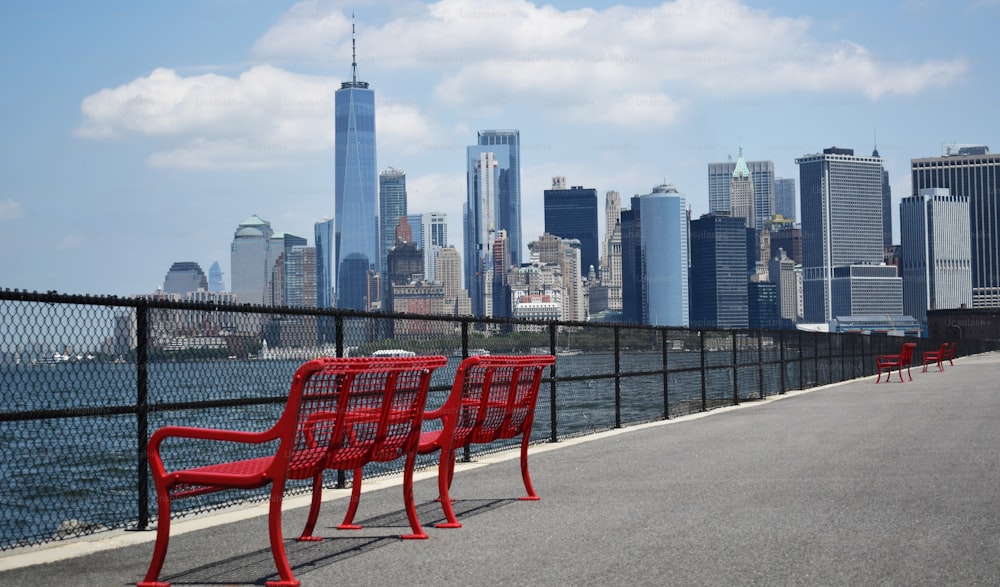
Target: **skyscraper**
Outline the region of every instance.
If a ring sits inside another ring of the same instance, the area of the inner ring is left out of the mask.
[[[314,224],[314,240],[316,252],[316,284],[317,288],[316,297],[317,308],[332,308],[335,304],[333,273],[334,265],[335,221],[331,219],[326,219]]]
[[[315,247],[296,245],[284,256],[284,305],[292,307],[300,307],[315,308],[317,303],[316,262],[316,251]]]
[[[882,199],[883,247],[887,249],[893,246],[892,218],[891,189],[888,172],[883,166],[882,171]],[[881,158],[876,146],[873,150],[872,158]]]
[[[746,233],[745,218],[721,214],[707,214],[690,222],[690,326],[698,328],[748,328],[748,287]]]
[[[652,193],[638,197],[641,201],[640,231],[643,283],[643,322],[650,325],[667,326],[688,326],[689,316],[688,265],[688,223],[685,197],[671,185],[660,185],[653,189]]]
[[[218,261],[215,261],[210,267],[208,277],[208,291],[216,293],[226,291],[226,288],[223,279],[223,273]]]
[[[361,310],[367,309],[370,271],[378,272],[380,268],[378,225],[375,108],[374,93],[367,82],[357,80],[356,52],[352,52],[352,80],[343,82],[335,94],[335,184],[336,260],[334,272],[336,281],[337,307]]]
[[[167,293],[171,293],[183,296],[189,293],[200,290],[207,290],[208,281],[203,271],[198,263],[194,262],[174,262],[164,278],[163,292]]]
[[[472,303],[473,316],[491,316],[494,308],[486,302],[493,279],[494,258],[492,248],[497,232],[497,194],[499,187],[501,162],[509,162],[508,146],[502,145],[484,150],[479,146],[467,148],[467,201],[463,208],[465,232],[465,281]]]
[[[520,155],[519,130],[486,130],[478,132],[478,145],[483,147],[506,146],[508,150],[506,164],[501,161],[499,172],[499,183],[497,195],[496,230],[506,230],[510,254],[507,264],[517,266],[521,265],[523,244],[521,210]]]
[[[876,280],[888,278],[889,273],[875,269],[853,270],[854,265],[880,265],[883,261],[882,189],[882,158],[855,156],[852,149],[832,147],[823,150],[822,154],[806,155],[795,160],[800,169],[803,269],[804,318],[807,322],[827,323],[838,315],[849,315],[852,300],[861,295],[855,288],[863,284],[852,279],[868,279],[866,283],[878,289],[873,291],[867,313],[898,314],[892,311],[870,311],[879,307],[875,302],[896,287],[880,288]],[[892,309],[901,308],[901,300],[887,302]],[[839,299],[835,299],[834,286],[835,280],[840,284]],[[886,267],[894,274],[896,268]]]
[[[269,305],[286,304],[290,294],[287,290],[287,283],[288,268],[284,265],[289,262],[290,256],[294,248],[307,246],[307,242],[305,238],[287,233],[279,232],[271,235],[267,256],[267,265],[269,269],[269,278],[265,296],[265,304]],[[280,269],[280,279],[274,279],[275,266],[279,264],[283,265]],[[315,293],[310,291],[309,295],[311,299],[315,299]],[[313,254],[310,258],[315,264],[315,258]],[[310,282],[315,286],[315,279]]]
[[[918,195],[923,188],[948,188],[953,196],[968,196],[969,202],[973,300],[973,308],[1000,307],[1000,154],[990,154],[988,147],[984,145],[946,145],[943,156],[911,160],[912,195]]]
[[[544,223],[544,232],[566,239],[576,239],[580,241],[581,249],[581,277],[586,277],[591,267],[599,269],[597,195],[596,189],[574,186],[570,188],[557,187],[555,180],[552,189],[543,191]]]
[[[780,214],[786,219],[794,221],[797,217],[796,208],[796,184],[794,178],[775,178],[775,215]]]
[[[435,259],[439,251],[448,245],[447,214],[442,212],[428,212],[420,215],[420,239],[415,239],[420,247],[424,252],[425,279],[432,282],[441,282],[441,278],[437,275]]]
[[[236,297],[236,302],[244,304],[264,304],[272,268],[269,253],[270,240],[273,233],[269,223],[258,216],[254,215],[240,223],[235,232],[231,248],[231,267],[232,292]]]
[[[605,236],[602,249],[601,270],[600,278],[602,286],[607,287],[607,305],[609,311],[622,311],[622,244],[621,221],[621,200],[619,192],[609,190],[606,194],[605,213]]]
[[[388,253],[396,244],[396,227],[400,218],[407,216],[406,176],[404,171],[390,167],[379,175],[380,265],[384,274],[388,273],[386,261]],[[383,277],[383,284],[387,282]]]
[[[758,224],[755,209],[755,192],[750,170],[743,156],[743,150],[741,145],[736,163],[730,182],[730,212],[732,217],[744,218],[745,227],[755,229],[764,225],[762,223]]]
[[[634,323],[642,323],[644,314],[643,296],[644,284],[644,278],[642,260],[641,210],[642,200],[638,194],[630,199],[630,208],[621,211],[620,222],[622,261],[622,315],[624,321]]]
[[[779,247],[777,256],[773,257],[769,263],[769,277],[778,289],[779,314],[782,318],[792,321],[798,321],[798,282],[795,270],[795,262],[787,256],[786,251]]]
[[[756,226],[761,227],[774,215],[774,163],[770,161],[744,161],[753,181],[755,217]],[[731,195],[731,183],[736,167],[736,162],[731,161],[708,164],[709,207],[711,213],[732,211]]]
[[[927,310],[950,309],[972,306],[971,241],[969,223],[969,199],[965,196],[952,196],[947,188],[924,188],[918,195],[903,198],[900,204],[900,224],[902,239],[901,266],[902,272],[904,313],[926,324]]]

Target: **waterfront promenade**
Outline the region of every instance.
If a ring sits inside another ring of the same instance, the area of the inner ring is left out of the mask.
[[[306,508],[302,498],[287,500],[284,526],[291,565],[304,585],[639,585],[999,585],[1000,577],[1000,352],[961,358],[943,372],[914,370],[913,381],[876,384],[871,377],[686,417],[535,447],[529,460],[540,502],[516,501],[523,491],[514,452],[458,466],[452,494],[463,529],[434,529],[431,524],[441,520],[432,471],[425,471],[416,486],[416,499],[430,539],[402,542],[397,536],[408,530],[398,478],[368,483],[356,519],[367,526],[362,531],[337,531],[349,491],[330,491],[316,531],[326,541],[300,544],[291,540],[301,528]],[[176,585],[259,585],[276,575],[268,546],[265,510],[258,508],[176,523],[162,578]],[[0,554],[0,585],[130,585],[143,577],[150,558],[154,531],[115,533],[43,548]]]

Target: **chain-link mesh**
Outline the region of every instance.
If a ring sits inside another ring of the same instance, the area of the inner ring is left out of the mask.
[[[789,331],[724,331],[583,323],[539,322],[364,313],[350,311],[234,306],[0,291],[0,550],[122,528],[147,529],[156,514],[156,494],[150,482],[145,446],[156,429],[170,424],[260,432],[272,426],[283,409],[293,373],[303,361],[317,357],[386,354],[446,355],[450,361],[434,373],[426,408],[433,409],[445,402],[461,358],[477,354],[557,354],[557,362],[542,382],[531,439],[536,442],[566,438],[762,398],[777,393],[873,374],[875,355],[898,352],[899,338]],[[274,453],[272,444],[248,451],[246,446],[216,447],[207,455],[197,447],[169,447],[170,470]],[[256,492],[221,492],[183,501],[174,515],[184,516],[230,506],[233,500],[267,500],[267,488]],[[364,475],[398,474],[402,461],[370,463]],[[480,447],[460,458],[506,450],[520,443],[517,438]],[[326,486],[348,485],[351,473],[326,472]],[[941,342],[918,339],[918,351],[937,349]],[[418,467],[436,465],[436,454],[418,458]],[[309,491],[308,482],[292,482],[288,492]]]

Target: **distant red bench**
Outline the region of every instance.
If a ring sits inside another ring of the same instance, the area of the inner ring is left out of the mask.
[[[909,343],[904,343],[899,354],[891,355],[881,355],[876,357],[878,375],[876,383],[880,382],[881,373],[887,370],[887,382],[891,377],[892,369],[897,369],[899,374],[900,381],[903,382],[902,373],[903,368],[905,367],[910,381],[912,381],[912,376],[910,372],[912,361],[913,352],[917,345],[911,342]]]
[[[956,343],[954,342],[949,343],[945,341],[937,351],[925,351],[922,355],[923,363],[922,372],[926,372],[929,364],[936,363],[939,371],[943,371],[943,361],[947,360],[949,364],[953,366],[954,351]]]
[[[528,468],[528,449],[539,388],[544,370],[555,363],[555,357],[551,355],[506,356],[491,355],[470,357],[459,365],[450,395],[441,407],[425,414],[425,422],[440,420],[442,428],[421,434],[417,453],[426,454],[440,451],[438,477],[439,499],[447,521],[436,526],[447,528],[460,527],[452,506],[449,490],[452,482],[457,451],[473,444],[485,444],[500,440],[521,437],[520,458],[520,470],[527,495],[520,499],[539,500],[532,484]]]
[[[408,469],[412,470],[431,373],[446,362],[446,357],[389,358],[316,359],[303,364],[295,373],[284,412],[272,428],[262,433],[172,426],[159,429],[151,437],[147,451],[158,498],[158,527],[153,556],[146,576],[139,587],[165,586],[170,584],[158,581],[168,546],[172,501],[228,489],[254,489],[271,484],[269,531],[272,555],[281,580],[267,582],[268,586],[293,587],[300,585],[288,563],[282,534],[281,505],[287,479],[314,479],[314,510],[318,502],[322,470],[329,466],[360,468],[365,462],[406,456]],[[182,438],[256,445],[278,441],[275,455],[167,472],[161,458],[161,446],[167,438]],[[414,534],[423,535],[411,493],[403,492],[406,510]],[[302,536],[311,539],[311,527]],[[309,524],[316,521],[313,512]]]

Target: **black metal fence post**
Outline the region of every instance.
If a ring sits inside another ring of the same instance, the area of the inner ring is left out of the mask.
[[[620,329],[615,326],[614,331],[615,380],[615,428],[621,428],[621,360],[620,337]]]
[[[665,326],[661,331],[662,364],[663,398],[663,419],[669,419],[669,376],[668,353],[668,340],[667,336],[668,330]]]
[[[700,344],[701,374],[701,411],[707,411],[707,394],[706,361],[705,330],[699,330]]]
[[[557,392],[556,388],[557,366],[555,362],[550,368],[550,373],[551,377],[550,382],[550,441],[554,443],[558,441],[557,424]],[[555,354],[556,342],[556,324],[548,324],[549,334],[550,354]]]
[[[764,399],[765,395],[764,373],[763,352],[763,338],[761,330],[757,330],[758,369],[759,385],[759,395],[760,399]]]
[[[344,315],[338,314],[335,318],[335,335],[336,357],[344,357]],[[346,472],[342,469],[338,469],[336,475],[336,482],[335,487],[339,489],[346,488]]]
[[[798,331],[798,345],[799,367],[799,385],[798,389],[801,390],[805,389],[805,381],[804,377],[805,367],[805,361],[804,350],[803,335],[802,331]]]
[[[739,405],[739,360],[737,347],[738,343],[738,331],[733,330],[731,334],[731,347],[732,374],[733,380],[733,405]]]
[[[136,356],[137,414],[137,453],[138,529],[143,530],[148,528],[150,516],[149,507],[149,476],[147,450],[149,436],[148,425],[148,372],[147,368],[148,354],[148,306],[141,303],[135,308],[136,320],[137,352]]]
[[[779,394],[784,394],[786,391],[786,371],[785,338],[784,333],[779,333],[779,338],[780,342],[779,346],[780,388]]]

